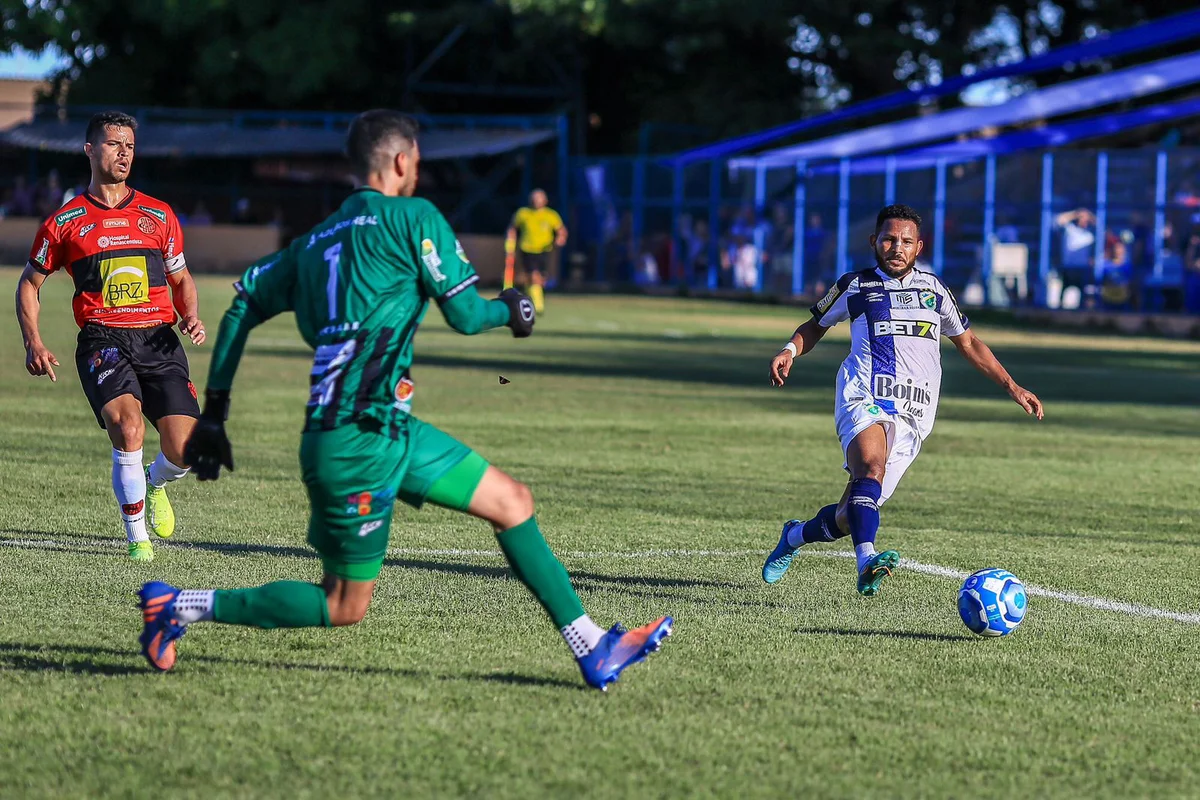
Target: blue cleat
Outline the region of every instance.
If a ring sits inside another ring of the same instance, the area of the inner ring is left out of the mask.
[[[779,542],[775,548],[769,555],[762,569],[762,576],[764,581],[769,584],[777,583],[783,576],[791,564],[798,547],[793,547],[788,544],[788,534],[795,526],[804,525],[803,521],[793,519],[784,524]]]
[[[175,641],[186,633],[186,625],[180,624],[174,619],[174,602],[179,593],[178,589],[163,582],[154,581],[145,583],[138,593],[144,621],[143,631],[139,637],[142,653],[151,665],[157,670],[165,672],[173,667],[176,659]]]
[[[628,632],[619,625],[614,625],[588,655],[577,659],[583,676],[588,685],[606,692],[608,684],[617,680],[621,672],[629,666],[644,660],[648,654],[659,649],[663,639],[671,634],[674,620],[667,615],[652,623]]]

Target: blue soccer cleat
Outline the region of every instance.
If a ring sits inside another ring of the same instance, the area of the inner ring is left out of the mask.
[[[140,606],[143,612],[144,626],[139,639],[143,655],[156,670],[165,672],[173,667],[176,659],[175,641],[186,633],[186,625],[180,624],[174,619],[174,602],[179,593],[178,589],[163,582],[154,581],[145,583],[139,592]]]
[[[784,524],[779,542],[775,548],[769,555],[762,569],[762,576],[764,581],[769,584],[777,583],[783,576],[791,564],[798,547],[792,547],[788,542],[788,534],[796,526],[805,524],[801,521],[793,519]]]
[[[621,672],[629,666],[644,660],[649,653],[658,650],[663,639],[671,634],[674,620],[667,615],[653,622],[632,631],[625,631],[619,624],[610,629],[588,655],[577,659],[585,681],[591,686],[606,692],[608,684],[616,681]]]

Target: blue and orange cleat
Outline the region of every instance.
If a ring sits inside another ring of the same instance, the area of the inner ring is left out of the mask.
[[[872,597],[877,595],[884,578],[891,576],[893,570],[899,565],[900,557],[896,551],[890,550],[872,556],[859,573],[857,584],[857,589],[860,594],[867,597]]]
[[[144,626],[139,640],[143,654],[152,667],[160,671],[169,671],[176,661],[175,641],[186,633],[186,625],[180,624],[174,619],[174,602],[180,591],[174,587],[160,581],[146,582],[139,591],[140,607],[143,612]]]
[[[663,639],[672,634],[673,618],[665,615],[656,621],[631,631],[625,631],[619,624],[610,629],[590,653],[577,661],[587,685],[606,691],[609,684],[617,680],[621,672],[627,667],[644,660],[648,654],[659,649]]]
[[[805,524],[801,521],[793,519],[786,522],[783,527],[779,541],[775,548],[768,556],[762,570],[762,579],[769,584],[773,584],[779,581],[790,566],[798,548],[791,546],[788,542],[788,534],[795,526]]]

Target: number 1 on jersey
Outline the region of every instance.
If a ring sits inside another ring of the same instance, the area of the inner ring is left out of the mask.
[[[336,321],[337,315],[338,267],[342,243],[338,242],[332,245],[324,251],[324,258],[329,266],[329,275],[327,283],[327,292],[329,316],[329,321]]]

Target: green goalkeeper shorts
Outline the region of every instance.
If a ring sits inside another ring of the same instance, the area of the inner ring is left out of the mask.
[[[426,502],[465,511],[489,464],[470,448],[435,427],[410,416],[403,427],[399,439],[391,439],[368,420],[327,431],[304,432],[300,452],[302,475],[311,502],[308,541],[323,558],[325,572],[348,580],[371,581],[378,577],[386,553],[393,508],[397,498],[418,509]]]

